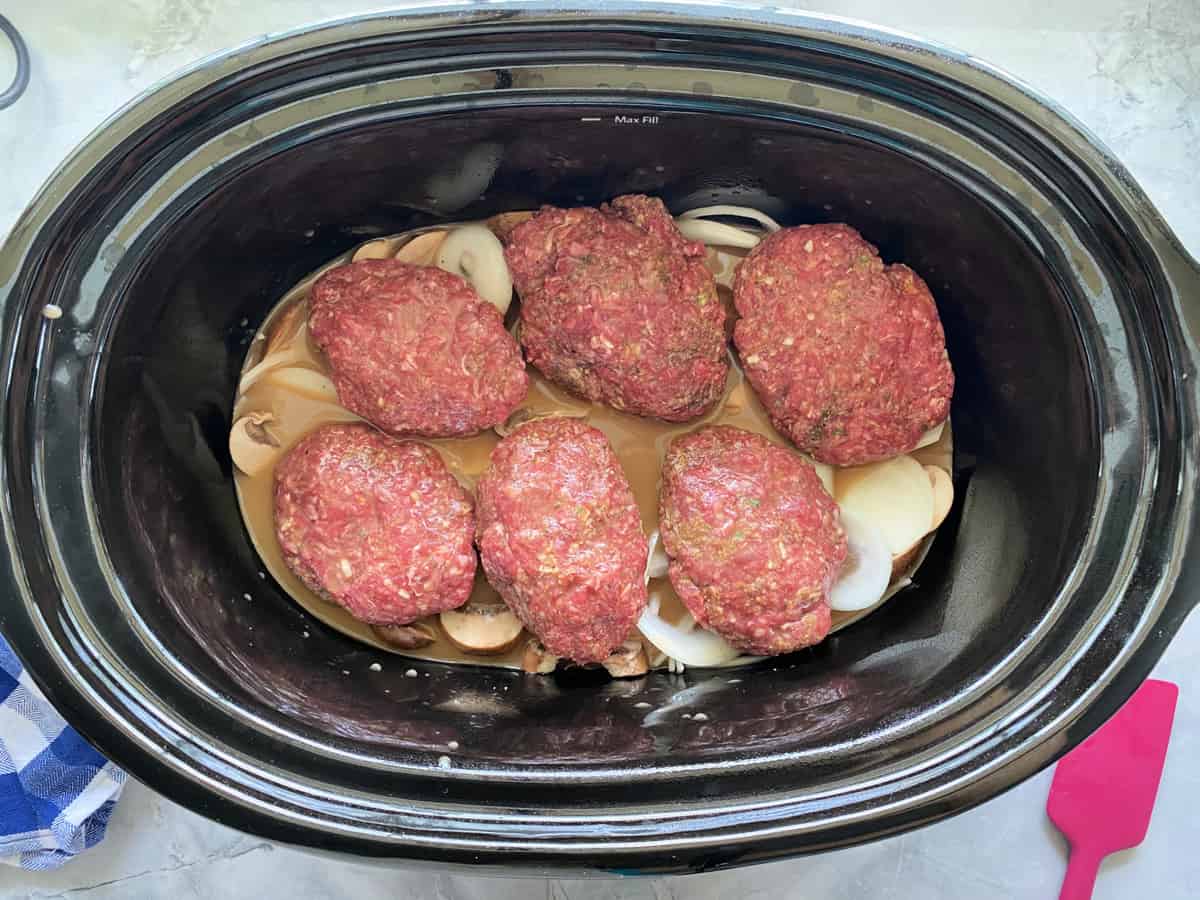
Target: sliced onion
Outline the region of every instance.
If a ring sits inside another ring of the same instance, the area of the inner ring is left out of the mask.
[[[659,530],[655,529],[651,534],[648,540],[648,555],[645,576],[647,582],[652,579],[664,577],[668,574],[669,559],[662,544]]]
[[[718,217],[730,217],[750,219],[762,224],[768,231],[773,232],[781,230],[781,226],[771,217],[754,208],[743,206],[722,204],[697,208],[684,212],[678,216],[676,220],[688,220]]]
[[[834,611],[847,612],[865,609],[879,603],[888,588],[892,569],[892,556],[886,541],[879,529],[868,519],[854,512],[842,509],[840,519],[847,536],[848,554],[846,562],[829,594],[829,605]]]
[[[638,628],[647,639],[671,658],[693,667],[707,667],[720,666],[739,656],[740,652],[715,633],[699,628],[686,629],[688,622],[695,624],[689,615],[678,626],[667,622],[658,615],[659,605],[658,598],[652,595],[649,603],[638,622]]]
[[[511,303],[513,289],[511,277],[500,242],[485,225],[471,224],[454,229],[441,244],[436,257],[437,267],[465,278],[472,286],[482,299],[496,306],[503,315]]]
[[[762,239],[755,234],[727,224],[699,219],[680,219],[676,220],[677,228],[684,237],[690,240],[699,241],[707,245],[726,246],[747,249],[753,249]]]
[[[268,412],[252,412],[236,420],[230,432],[229,447],[232,460],[239,470],[250,476],[256,475],[273,465],[276,459],[282,452],[281,444],[273,429],[274,415]]]

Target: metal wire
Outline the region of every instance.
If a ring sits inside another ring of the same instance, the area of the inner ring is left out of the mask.
[[[30,77],[30,61],[27,47],[20,33],[7,17],[0,13],[0,29],[8,38],[14,48],[16,59],[16,73],[12,82],[0,95],[0,111],[15,103],[25,91]]]

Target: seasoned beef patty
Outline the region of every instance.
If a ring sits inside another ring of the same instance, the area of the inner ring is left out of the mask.
[[[734,296],[740,318],[733,332],[746,374],[775,425],[801,449],[820,461],[836,465],[854,465],[887,458],[913,449],[924,431],[944,421],[949,412],[954,380],[937,311],[925,282],[905,265],[883,265],[875,248],[847,225],[810,225],[784,229],[765,238],[742,262],[736,274]]]
[[[498,309],[481,299],[464,279],[439,269],[387,260],[363,260],[334,268],[318,279],[311,290],[309,327],[313,340],[326,356],[340,404],[391,434],[450,437],[474,434],[504,421],[525,398],[528,382],[519,346],[506,330]]]
[[[704,245],[683,239],[661,200],[630,194],[597,208],[544,209],[508,233],[506,255],[521,302],[520,337],[530,361],[549,378],[584,397],[634,414],[686,422],[708,411],[723,393],[728,367],[724,328],[725,314],[705,262]]]
[[[424,444],[390,438],[365,424],[328,424],[305,436],[275,467],[274,511],[276,532],[285,563],[309,588],[342,607],[359,620],[376,625],[402,624],[465,604],[472,588],[477,559],[473,547],[474,516],[471,496],[456,482],[435,450]]]
[[[819,643],[832,626],[827,594],[847,555],[847,543],[836,506],[811,465],[794,452],[753,433],[726,426],[712,426],[673,440],[664,463],[660,493],[660,534],[670,561],[668,575],[680,598],[699,624],[720,634],[732,645],[752,654],[775,655]]]
[[[477,485],[478,515],[476,538],[486,576],[510,607],[551,653],[583,663],[604,660],[629,636],[648,600],[644,580],[647,545],[632,490],[604,433],[578,420],[556,417],[527,422],[501,441],[492,452],[489,466]]]

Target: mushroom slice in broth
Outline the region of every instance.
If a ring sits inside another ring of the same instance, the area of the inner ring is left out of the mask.
[[[271,468],[282,451],[281,442],[274,432],[273,424],[275,420],[274,415],[268,412],[251,412],[235,421],[230,433],[229,447],[232,460],[239,470],[248,476],[254,476]]]
[[[373,626],[372,630],[378,637],[389,645],[401,649],[413,650],[428,646],[434,643],[436,636],[432,628],[423,622],[419,622],[405,625]]]
[[[497,307],[501,314],[506,313],[512,299],[513,283],[500,241],[486,225],[470,224],[453,229],[441,244],[436,255],[436,267],[465,278],[473,287],[481,298]]]
[[[442,628],[450,642],[465,652],[484,655],[502,654],[515,644],[523,632],[523,625],[513,612],[502,602],[498,600],[491,604],[472,601],[457,609],[442,612],[439,617]]]

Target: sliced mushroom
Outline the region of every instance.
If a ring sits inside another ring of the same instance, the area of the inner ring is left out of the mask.
[[[536,639],[531,639],[527,644],[523,655],[521,667],[525,672],[533,674],[548,674],[553,672],[558,665],[559,659],[548,652],[544,646]]]
[[[415,236],[396,251],[394,258],[401,262],[422,266],[430,266],[435,265],[438,253],[449,232],[443,231],[432,231]]]
[[[436,636],[432,628],[424,622],[416,622],[406,625],[372,626],[373,632],[382,640],[390,645],[400,649],[410,650],[419,649],[430,645],[435,641]]]
[[[710,246],[721,246],[751,249],[759,244],[761,237],[748,231],[724,223],[700,219],[680,219],[675,220],[678,230],[685,238],[703,243]]]
[[[881,531],[893,557],[908,553],[933,528],[934,494],[930,478],[922,466],[909,456],[899,456],[888,460],[861,466],[838,469],[835,475],[835,497],[840,507],[873,523]]]
[[[270,428],[275,419],[274,415],[268,412],[252,412],[235,421],[230,433],[229,444],[230,453],[234,463],[240,471],[249,476],[254,476],[264,471],[273,464],[280,452],[281,444]]]
[[[750,219],[759,223],[771,232],[779,231],[781,227],[774,219],[758,210],[751,207],[721,204],[717,205],[702,207],[687,211],[678,216],[677,220],[690,220],[720,217],[726,217]]]
[[[320,401],[332,403],[338,403],[338,395],[332,381],[323,374],[314,370],[298,366],[291,366],[272,370],[267,377],[267,381],[271,384]]]
[[[352,255],[351,261],[356,262],[364,260],[374,260],[391,258],[393,251],[393,245],[391,239],[376,239],[368,242],[359,247]]]
[[[517,641],[523,630],[523,625],[505,604],[468,604],[455,610],[444,611],[440,615],[441,625],[451,643],[464,652],[481,655],[496,655],[509,650]]]
[[[486,225],[501,241],[505,241],[516,226],[529,219],[535,214],[531,211],[513,211],[496,214],[487,220]]]
[[[614,678],[623,678],[638,677],[646,674],[649,668],[647,656],[641,640],[629,640],[624,643],[606,659],[600,665]]]
[[[485,225],[471,224],[454,229],[445,240],[437,253],[436,265],[442,269],[465,278],[474,288],[481,298],[495,305],[503,316],[512,300],[512,281],[501,243]]]

